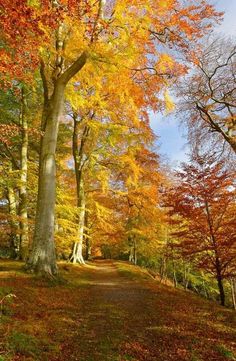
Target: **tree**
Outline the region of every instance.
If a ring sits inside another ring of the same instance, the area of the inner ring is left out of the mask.
[[[188,125],[190,142],[192,141],[199,149],[199,144],[205,144],[209,141],[209,137],[229,145],[234,152],[236,152],[236,80],[235,76],[236,68],[236,46],[232,39],[218,38],[209,39],[207,45],[204,44],[198,55],[194,55],[194,69],[193,73],[186,77],[181,86],[178,85],[178,94],[180,98],[180,108],[182,109],[184,121]]]
[[[232,169],[228,169],[224,166],[223,161],[216,161],[211,157],[205,155],[205,159],[201,158],[193,159],[190,164],[182,163],[182,170],[176,173],[179,182],[168,197],[171,208],[170,214],[175,217],[175,224],[178,225],[178,230],[174,234],[179,240],[177,247],[181,249],[182,253],[186,259],[191,259],[200,267],[213,274],[218,282],[221,304],[224,305],[225,301],[225,296],[223,284],[223,280],[233,276],[236,272],[235,264],[236,255],[235,251],[236,237],[235,229],[236,224],[235,215],[235,173]]]

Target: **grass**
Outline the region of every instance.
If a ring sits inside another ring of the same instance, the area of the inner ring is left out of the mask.
[[[15,354],[26,356],[30,356],[39,357],[40,354],[39,343],[37,339],[31,335],[15,331],[8,337],[8,340],[7,345],[9,350]]]
[[[117,269],[120,275],[132,281],[139,281],[152,280],[152,277],[150,273],[145,269],[138,266],[134,266],[126,262],[117,261],[116,264]]]
[[[236,358],[233,352],[228,349],[228,348],[221,344],[216,346],[216,350],[220,353],[219,354],[229,360],[236,360]]]

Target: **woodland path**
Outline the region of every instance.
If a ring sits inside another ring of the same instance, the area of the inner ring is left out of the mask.
[[[210,316],[209,302],[207,311],[203,313],[203,305],[200,306],[201,299],[184,291],[177,291],[173,287],[160,286],[145,273],[135,272],[124,264],[106,261],[96,261],[92,269],[84,273],[84,278],[87,285],[86,299],[80,307],[79,325],[75,338],[68,340],[63,350],[74,350],[77,343],[76,352],[68,353],[69,360],[88,361],[123,361],[128,360],[137,361],[202,360],[223,360],[230,359],[218,352],[224,340],[228,337],[230,342],[236,341],[236,330],[227,334],[226,329],[223,325],[225,319],[231,315],[226,311],[218,322],[222,324],[222,329],[217,330],[209,318],[217,318],[217,314]]]
[[[163,285],[153,279],[145,272],[124,262],[102,261],[96,261],[84,267],[76,266],[61,265],[63,276],[70,282],[59,285],[49,285],[38,279],[16,273],[14,278],[9,277],[2,281],[16,293],[18,302],[15,306],[14,314],[8,326],[9,333],[9,328],[33,335],[39,340],[39,350],[37,356],[27,355],[21,350],[10,360],[75,361],[185,361],[213,361],[234,360],[233,355],[229,350],[236,351],[236,313],[199,297],[194,294]]]

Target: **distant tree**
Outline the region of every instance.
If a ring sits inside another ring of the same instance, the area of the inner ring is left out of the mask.
[[[178,228],[174,235],[176,236],[179,241],[177,245],[181,250],[184,257],[193,261],[201,268],[214,275],[217,279],[220,296],[221,304],[225,305],[225,296],[223,284],[223,279],[233,277],[236,273],[236,251],[235,253],[236,239],[235,196],[235,172],[224,168],[223,161],[217,162],[211,157],[205,159],[201,158],[195,159],[189,164],[184,163],[181,170],[177,174],[180,183],[169,193],[169,205],[172,207],[170,212]]]
[[[209,143],[209,137],[222,143],[227,144],[236,152],[236,51],[236,42],[230,39],[220,38],[216,38],[204,45],[198,56],[195,55],[193,60],[195,68],[192,74],[188,75],[179,87],[177,92],[180,98],[180,108],[183,113],[183,118],[188,127],[190,142],[194,143],[198,149],[199,145]]]

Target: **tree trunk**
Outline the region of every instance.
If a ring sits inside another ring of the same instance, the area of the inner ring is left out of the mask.
[[[63,60],[61,54],[61,50],[64,45],[64,40],[60,38],[60,32],[59,30],[56,42],[56,49],[58,49],[58,53],[56,58],[54,74],[52,74],[53,92],[49,98],[49,90],[45,70],[45,65],[42,60],[40,69],[44,90],[44,104],[42,126],[43,134],[41,140],[39,167],[38,194],[35,227],[32,249],[26,268],[38,273],[51,276],[57,274],[56,255],[54,241],[54,223],[55,201],[56,169],[55,159],[59,121],[64,105],[64,94],[65,88],[69,81],[82,69],[86,62],[88,55],[86,51],[81,54],[74,63],[63,72]]]
[[[85,258],[86,260],[90,260],[91,258],[91,241],[89,236],[88,223],[88,211],[85,211],[84,224],[84,238],[86,249]]]
[[[64,94],[65,84],[57,81],[54,88],[54,92],[49,102],[45,104],[44,110],[45,120],[45,128],[43,136],[42,135],[39,168],[39,174],[38,193],[35,228],[31,254],[28,262],[27,267],[38,273],[49,275],[54,275],[57,273],[56,256],[54,242],[54,223],[55,201],[56,169],[55,158],[59,121],[62,111],[64,103]]]
[[[19,224],[17,220],[16,221],[17,214],[17,210],[15,193],[13,187],[9,185],[7,194],[9,205],[9,209],[11,228],[11,247],[13,251],[13,257],[17,257],[19,256],[20,244],[20,236],[18,232],[19,232]]]
[[[133,243],[134,253],[134,264],[137,265],[137,249],[136,244],[136,240],[135,238],[133,242],[135,243]]]
[[[20,259],[25,260],[27,259],[29,250],[28,224],[27,200],[27,179],[28,157],[28,124],[26,114],[26,100],[24,92],[24,89],[22,89],[22,96],[21,103],[22,101],[21,112],[21,132],[22,136],[21,151],[21,159],[20,166],[21,176],[20,178],[21,182],[19,195],[20,195],[19,213],[20,219],[20,227],[21,231],[20,240]]]
[[[173,279],[174,285],[177,289],[178,283],[176,275],[176,268],[174,260],[173,263]]]
[[[75,170],[76,179],[77,197],[77,205],[79,214],[78,217],[78,241],[74,244],[72,253],[71,262],[76,263],[85,264],[82,252],[83,248],[84,229],[85,215],[85,196],[83,180],[84,153],[84,147],[88,136],[91,129],[86,125],[85,125],[80,144],[80,146],[78,149],[79,127],[80,123],[77,119],[77,117],[75,114],[73,118],[74,120],[73,143],[73,154]]]
[[[221,272],[220,262],[217,256],[216,258],[216,273],[219,292],[220,298],[220,304],[223,306],[225,306],[225,295],[223,283],[223,278]]]
[[[202,282],[203,287],[205,298],[207,298],[208,300],[209,297],[206,287],[205,281],[203,277]]]
[[[189,276],[188,278],[189,274],[189,268],[186,264],[185,261],[183,265],[184,267],[184,287],[186,291],[188,289],[189,281]]]
[[[71,260],[74,264],[76,263],[85,264],[82,251],[83,251],[83,244],[84,228],[85,208],[85,199],[82,179],[81,178],[80,185],[80,192],[79,205],[78,210],[79,208],[78,225],[78,240],[74,245]]]
[[[207,219],[210,232],[210,236],[212,241],[212,244],[214,248],[215,260],[215,264],[216,278],[217,280],[220,297],[220,302],[223,307],[225,304],[225,294],[223,285],[223,281],[222,272],[221,263],[218,251],[217,239],[216,239],[213,225],[212,221],[212,217],[211,217],[209,205],[207,200],[205,200],[205,204],[207,216]]]
[[[236,280],[235,278],[231,278],[230,281],[231,289],[232,299],[233,307],[236,311]]]
[[[217,280],[220,296],[220,302],[222,306],[225,306],[225,295],[224,290],[222,277],[221,276],[217,276]]]
[[[130,247],[129,256],[129,262],[134,263],[135,263],[134,247],[134,243],[132,238],[130,235],[128,238],[129,249]]]
[[[161,283],[164,279],[165,281],[166,275],[166,259],[164,255],[161,259],[160,272],[160,281]]]

